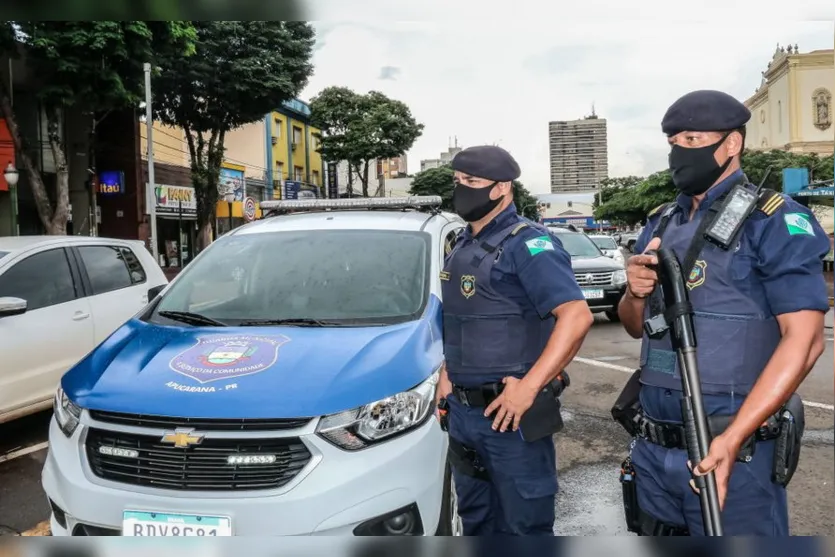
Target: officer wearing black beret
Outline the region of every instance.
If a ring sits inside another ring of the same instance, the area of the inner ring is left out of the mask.
[[[513,181],[520,176],[520,167],[509,153],[498,146],[478,146],[463,150],[453,158],[454,186],[453,202],[456,213],[469,224],[448,251],[442,275],[445,362],[437,392],[438,401],[445,400],[449,406],[450,453],[464,535],[553,535],[557,486],[555,452],[551,433],[535,438],[519,430],[520,421],[542,389],[556,381],[579,348],[593,320],[584,297],[574,278],[570,257],[557,238],[543,226],[519,216],[513,201]]]
[[[829,306],[821,259],[829,250],[829,240],[810,210],[786,196],[770,190],[762,190],[755,210],[746,219],[737,238],[726,247],[705,243],[703,234],[734,187],[755,190],[740,169],[749,111],[743,104],[724,92],[704,90],[686,94],[671,105],[660,124],[670,146],[669,166],[679,197],[653,210],[627,264],[627,290],[618,308],[625,331],[642,341],[639,396],[633,408],[638,408],[636,437],[624,468],[637,489],[638,514],[627,516],[637,532],[648,535],[704,534],[700,504],[688,466],[681,412],[681,372],[669,333],[660,339],[647,337],[642,328],[658,298],[655,256],[644,253],[664,245],[692,268],[683,268],[693,309],[702,389],[713,439],[707,456],[693,473],[716,472],[724,535],[788,536],[787,469],[796,466],[797,446],[777,444],[776,437],[803,424],[803,405],[794,393],[823,351],[823,320]]]

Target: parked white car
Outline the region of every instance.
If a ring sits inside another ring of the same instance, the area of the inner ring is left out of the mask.
[[[621,264],[625,264],[625,259],[620,247],[612,236],[597,234],[592,235],[588,235],[589,237],[602,252],[606,256],[613,259]]]
[[[17,237],[0,237],[0,386],[0,423],[50,408],[62,375],[147,304],[169,282],[141,241],[71,236],[21,236]]]

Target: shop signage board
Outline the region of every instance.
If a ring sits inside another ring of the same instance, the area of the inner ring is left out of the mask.
[[[179,214],[181,208],[184,216],[196,216],[197,208],[196,200],[193,188],[188,187],[165,185],[156,185],[154,189],[154,193],[156,204],[156,213],[159,215],[175,215]]]

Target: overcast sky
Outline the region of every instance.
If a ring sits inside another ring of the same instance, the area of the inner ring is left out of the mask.
[[[343,85],[362,93],[375,89],[408,104],[415,118],[426,126],[423,135],[408,153],[409,172],[418,172],[421,159],[438,157],[455,135],[462,146],[497,143],[509,150],[520,163],[523,181],[533,193],[549,192],[548,121],[580,118],[591,112],[593,102],[597,114],[608,120],[609,176],[644,175],[665,168],[667,147],[659,125],[665,109],[680,95],[695,89],[721,89],[743,100],[753,93],[778,44],[797,43],[801,52],[834,48],[835,2],[814,0],[757,0],[760,19],[732,23],[742,15],[734,0],[702,0],[703,10],[689,14],[669,13],[670,2],[642,0],[643,14],[605,6],[603,0],[573,2],[506,0],[501,5],[514,7],[514,13],[498,19],[499,11],[489,12],[492,0],[415,0],[408,2],[368,0],[312,0],[317,7],[307,17],[317,20],[318,42],[314,59],[315,73],[301,97],[308,100],[328,85]]]

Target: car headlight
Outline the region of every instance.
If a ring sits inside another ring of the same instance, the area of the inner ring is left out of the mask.
[[[624,270],[618,270],[613,273],[613,285],[622,285],[627,282],[626,271]]]
[[[74,432],[78,427],[81,414],[81,408],[71,401],[62,388],[58,388],[54,400],[54,415],[59,426],[62,431],[67,437],[71,437]]]
[[[393,437],[423,424],[432,411],[440,371],[436,371],[426,380],[419,385],[409,390],[354,409],[323,417],[317,427],[317,434],[340,448],[353,451],[365,448],[370,445]]]

